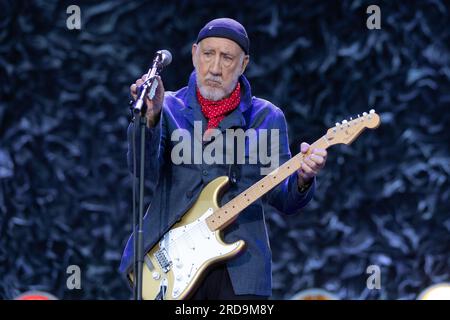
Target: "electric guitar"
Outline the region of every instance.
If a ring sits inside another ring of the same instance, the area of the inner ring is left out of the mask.
[[[208,267],[219,262],[233,258],[241,252],[245,246],[244,240],[240,240],[233,243],[225,243],[222,239],[221,231],[231,224],[244,209],[283,181],[299,169],[305,154],[299,153],[224,205],[219,208],[219,200],[228,183],[228,176],[219,177],[210,182],[201,192],[195,203],[171,229],[145,254],[143,268],[142,297],[147,300],[178,300],[187,299],[198,286]],[[346,120],[327,130],[326,134],[312,144],[310,150],[317,148],[325,149],[336,144],[351,144],[366,128],[373,129],[380,125],[380,118],[373,109],[354,119]],[[133,283],[133,274],[129,273],[129,279]]]

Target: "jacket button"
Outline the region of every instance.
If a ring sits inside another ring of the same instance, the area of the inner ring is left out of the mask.
[[[202,172],[203,176],[207,176],[208,175],[208,171],[207,170],[203,170]]]

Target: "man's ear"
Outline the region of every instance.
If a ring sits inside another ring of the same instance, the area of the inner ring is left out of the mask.
[[[250,60],[249,55],[245,55],[242,63],[242,73],[241,73],[242,75],[245,71],[248,64]]]
[[[198,49],[198,46],[195,42],[192,46],[192,61],[194,68],[196,64],[195,58],[196,60],[196,53]]]

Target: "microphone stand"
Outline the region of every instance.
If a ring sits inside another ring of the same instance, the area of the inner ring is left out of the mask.
[[[133,236],[133,267],[134,293],[133,295],[135,300],[142,300],[143,262],[144,264],[143,231],[144,190],[144,185],[145,179],[144,175],[145,159],[145,143],[146,119],[145,114],[147,110],[145,102],[145,98],[147,94],[148,89],[151,88],[151,95],[154,95],[157,83],[156,77],[162,69],[161,60],[162,62],[162,55],[158,53],[153,62],[153,65],[147,74],[146,80],[140,87],[138,98],[132,108],[134,115],[134,128],[132,136],[133,152]],[[138,130],[137,123],[139,123],[140,135],[140,160],[139,183],[139,197],[136,199],[136,185],[135,181],[136,177],[136,153],[135,140],[136,130]],[[136,200],[138,201],[138,207],[139,213],[136,217]]]
[[[134,135],[138,128],[140,131],[140,158],[139,181],[139,196],[136,200],[136,192],[134,192],[134,201],[138,201],[138,215],[136,218],[136,205],[134,205],[134,212],[133,216],[134,222],[134,264],[134,300],[142,300],[142,281],[144,257],[143,248],[143,218],[144,196],[144,186],[145,178],[144,174],[145,160],[145,137],[146,117],[138,113],[135,117],[135,126]],[[137,187],[135,183],[133,187]],[[137,217],[139,221],[135,221]],[[140,126],[137,126],[138,122]],[[132,142],[136,144],[136,141]],[[137,224],[137,230],[135,229]]]

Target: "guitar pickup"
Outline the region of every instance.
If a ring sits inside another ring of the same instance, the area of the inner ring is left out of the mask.
[[[163,271],[166,273],[171,269],[172,262],[169,257],[167,252],[166,249],[163,248],[155,252],[154,256]]]

